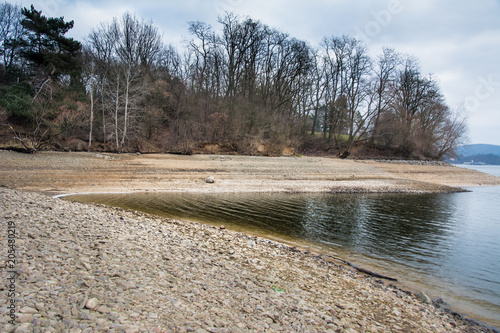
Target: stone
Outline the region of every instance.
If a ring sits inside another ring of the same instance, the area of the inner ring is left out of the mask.
[[[212,176],[211,176],[206,179],[206,183],[215,183],[215,178]]]
[[[20,313],[29,314],[33,314],[38,313],[38,310],[35,309],[30,307],[24,307],[20,309]]]
[[[279,282],[279,279],[269,276],[262,275],[258,275],[257,278],[259,280],[268,282],[272,283],[276,283]]]
[[[89,298],[85,304],[85,307],[92,310],[96,308],[98,306],[99,302],[97,298]]]
[[[13,332],[16,333],[25,333],[32,332],[32,328],[30,323],[23,323],[23,324],[17,327]]]
[[[31,314],[21,314],[17,319],[16,321],[20,323],[30,323],[33,319],[33,315]]]
[[[146,302],[149,298],[146,294],[139,292],[137,292],[135,293],[135,297],[138,301],[142,302]]]
[[[417,297],[421,302],[426,304],[430,304],[432,301],[429,296],[424,293],[425,292],[420,292],[417,296]]]
[[[103,313],[110,313],[111,311],[106,305],[102,305],[98,307],[97,310],[98,312]]]
[[[2,332],[11,333],[15,331],[16,328],[17,327],[11,324],[5,324],[7,325],[0,326]]]

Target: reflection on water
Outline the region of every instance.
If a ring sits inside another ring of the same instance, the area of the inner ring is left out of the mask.
[[[158,215],[225,226],[234,230],[247,232],[287,241],[307,242],[324,251],[340,252],[350,261],[373,268],[382,274],[392,276],[406,282],[408,286],[425,290],[435,297],[442,297],[452,308],[496,327],[500,327],[500,225],[497,220],[500,215],[500,187],[476,188],[470,193],[410,195],[394,194],[233,194],[148,193],[126,194],[107,194],[70,196],[72,200],[94,202],[143,211]]]

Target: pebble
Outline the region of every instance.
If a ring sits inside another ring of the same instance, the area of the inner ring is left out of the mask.
[[[90,300],[89,298],[85,304],[85,307],[92,310],[96,308],[98,306],[99,302],[97,298],[91,298]]]
[[[384,331],[439,332],[491,332],[486,328],[453,316],[430,304],[425,304],[414,295],[396,291],[394,286],[386,285],[352,270],[277,242],[198,223],[184,222],[123,210],[50,198],[45,195],[0,188],[0,220],[4,236],[7,222],[14,224],[16,229],[16,268],[20,270],[16,280],[17,320],[12,326],[6,313],[6,302],[0,303],[0,332],[222,332],[380,332]]]

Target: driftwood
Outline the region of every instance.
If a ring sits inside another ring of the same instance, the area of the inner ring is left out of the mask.
[[[348,265],[359,271],[375,277],[380,278],[386,279],[392,281],[397,281],[397,279],[382,275],[368,270],[363,268],[358,267],[349,262],[346,262]]]
[[[321,254],[320,256],[324,256],[328,257],[337,261],[339,261],[359,271],[374,277],[380,278],[392,281],[398,281],[397,279],[393,278],[380,274],[371,271],[357,266],[345,260],[328,255]]]

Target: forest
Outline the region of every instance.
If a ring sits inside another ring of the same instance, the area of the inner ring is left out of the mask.
[[[437,81],[431,74],[424,74],[416,58],[387,47],[376,57],[370,56],[368,48],[361,41],[346,35],[325,37],[315,47],[256,20],[226,12],[219,17],[217,29],[201,21],[188,22],[190,40],[180,50],[161,41],[163,34],[152,22],[127,13],[94,27],[83,42],[65,36],[73,27],[74,21],[45,16],[33,6],[24,8],[5,2],[0,4],[0,145],[5,148],[34,152],[45,149],[82,151],[195,153],[199,152],[253,154],[273,156],[304,154],[367,157],[387,157],[441,159],[452,154],[466,138],[467,122],[460,109],[454,110],[447,106]]]

